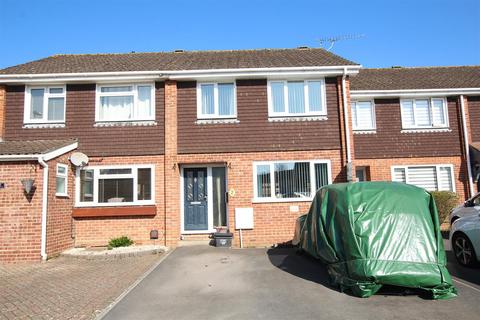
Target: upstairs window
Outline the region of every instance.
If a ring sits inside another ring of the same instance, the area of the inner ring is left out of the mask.
[[[229,118],[236,118],[236,107],[235,84],[231,82],[227,83],[199,83],[197,86],[197,118],[200,119]]]
[[[154,186],[154,167],[149,165],[140,165],[138,166],[122,166],[108,167],[104,166],[96,167],[90,167],[79,170],[77,174],[78,191],[77,198],[77,206],[95,205],[96,206],[109,206],[135,204],[153,204]]]
[[[442,98],[434,98],[428,99],[422,98],[424,99],[402,99],[401,102],[402,125],[404,129],[440,128],[444,128],[448,127],[448,116],[446,99]]]
[[[279,161],[275,162],[258,162],[254,163],[254,193],[256,201],[286,201],[290,200],[305,201],[311,200],[317,190],[323,186],[329,184],[331,180],[330,175],[330,165],[328,161]]]
[[[154,84],[132,84],[130,85],[101,85],[97,86],[97,98],[96,121],[146,121],[155,119],[154,94]]]
[[[374,103],[371,101],[353,101],[351,105],[352,120],[353,130],[359,130],[357,131],[366,130],[375,130],[376,126],[375,121],[375,114]]]
[[[324,78],[319,80],[291,81],[270,81],[268,85],[269,116],[306,116],[327,115],[326,103],[325,84]]]
[[[27,123],[65,123],[65,103],[66,91],[65,86],[50,86],[48,87],[28,87],[26,91],[24,122]]]

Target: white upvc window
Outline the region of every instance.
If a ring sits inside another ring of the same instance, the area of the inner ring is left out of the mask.
[[[77,169],[76,176],[76,206],[80,207],[91,206],[114,206],[137,205],[143,205],[154,204],[155,187],[154,172],[154,165],[117,165],[113,166],[91,166]]]
[[[327,115],[326,97],[325,88],[325,79],[311,80],[288,81],[276,80],[272,80],[268,82],[267,91],[268,89],[268,99],[269,117],[275,117],[304,116],[323,116]]]
[[[351,105],[352,121],[353,130],[357,131],[374,130],[376,129],[375,110],[374,101],[352,101]]]
[[[203,83],[201,82],[197,83],[197,119],[226,119],[230,118],[232,119],[237,117],[236,94],[236,86],[234,81],[229,82],[215,82]]]
[[[316,191],[323,186],[331,183],[331,169],[329,160],[314,160],[300,161],[297,160],[293,161],[279,161],[253,162],[253,169],[254,193],[254,201],[259,202],[277,202],[300,201],[311,201],[314,196]]]
[[[56,196],[68,196],[68,166],[64,164],[57,164],[56,169]]]
[[[129,121],[146,121],[155,120],[155,87],[154,83],[140,83],[136,84],[97,84],[96,97],[96,122],[102,122]]]
[[[437,128],[446,128],[449,126],[448,115],[448,107],[446,98],[422,98],[418,99],[400,99],[401,107],[402,125],[403,129],[414,129]]]
[[[25,93],[24,122],[26,124],[53,123],[65,123],[66,85],[57,85],[55,86],[27,86]]]
[[[392,177],[392,181],[401,182],[414,185],[425,189],[428,191],[450,191],[455,192],[454,173],[452,164],[438,164],[436,165],[426,165],[404,166],[392,166],[391,171]]]

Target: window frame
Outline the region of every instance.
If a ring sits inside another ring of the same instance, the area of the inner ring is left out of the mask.
[[[447,191],[456,192],[455,179],[454,165],[450,164],[424,164],[420,165],[397,165],[391,166],[391,181],[395,182],[394,177],[394,170],[397,169],[404,169],[405,171],[405,183],[410,185],[409,181],[408,172],[409,168],[416,167],[435,167],[436,176],[437,184],[437,191]],[[450,175],[452,186],[452,190],[440,190],[439,185],[439,181],[438,176],[439,178],[440,168],[447,167],[450,169]]]
[[[410,98],[401,98],[400,101],[401,121],[402,125],[402,129],[408,130],[417,129],[444,129],[449,128],[448,106],[448,102],[446,97],[412,97]],[[417,125],[416,110],[416,100],[428,100],[429,115],[431,124],[426,126]],[[437,125],[434,123],[432,107],[434,100],[442,100],[443,104],[443,115],[445,120],[445,124]],[[402,104],[406,101],[411,101],[413,106],[413,111],[414,125],[410,126],[406,125],[404,120],[405,118]]]
[[[155,121],[156,117],[156,106],[155,102],[156,98],[156,91],[155,82],[136,82],[132,83],[97,83],[96,86],[95,111],[95,123],[118,122],[128,122],[151,121]],[[123,119],[119,120],[111,119],[100,119],[101,97],[108,96],[123,96],[130,95],[125,92],[101,92],[102,87],[121,87],[123,86],[132,86],[133,105],[134,115],[133,119]],[[151,86],[151,117],[138,117],[136,113],[137,113],[138,99],[138,86]]]
[[[253,197],[252,202],[256,203],[267,202],[308,202],[313,200],[315,193],[318,189],[316,185],[315,172],[315,164],[327,164],[328,180],[328,184],[332,184],[331,161],[327,159],[316,159],[314,160],[288,160],[266,161],[253,161]],[[275,182],[274,165],[280,163],[291,163],[293,162],[308,162],[310,170],[311,191],[312,197],[300,198],[275,198]],[[270,190],[271,194],[270,197],[258,197],[257,172],[257,166],[261,165],[270,165]]]
[[[202,81],[197,81],[196,91],[197,97],[197,119],[201,120],[216,119],[237,119],[237,88],[235,79],[228,81],[219,81],[215,82],[209,81],[204,82]],[[219,105],[218,84],[229,84],[231,83],[233,84],[234,100],[234,113],[231,115],[219,115]],[[205,114],[207,115],[202,114],[202,92],[201,85],[214,85],[214,114]]]
[[[352,100],[351,103],[351,107],[350,112],[352,116],[352,130],[355,131],[374,131],[377,129],[376,124],[376,117],[375,104],[374,99],[370,99],[372,100]],[[355,104],[356,114],[358,119],[358,112],[357,103],[361,103],[363,102],[369,102],[371,105],[372,125],[370,128],[358,127],[355,122],[357,122],[353,118],[353,114],[352,109],[354,104]]]
[[[56,176],[55,174],[56,179],[59,178],[63,178],[65,181],[65,189],[63,193],[61,193],[57,192],[57,188],[58,186],[56,181],[56,191],[55,195],[61,197],[68,197],[68,165],[60,163],[57,163],[56,168]],[[64,174],[60,173],[59,172],[58,168],[63,168],[65,169],[65,173]]]
[[[276,80],[274,79],[268,80],[267,85],[268,114],[269,118],[282,117],[300,117],[323,116],[327,116],[327,108],[326,89],[326,85],[325,78],[317,78],[313,79],[280,79]],[[289,108],[288,101],[288,82],[299,82],[303,81],[305,108],[306,112],[302,113],[292,113],[288,112]],[[310,111],[308,84],[310,82],[321,82],[321,88],[322,110],[318,111]],[[272,91],[271,87],[272,83],[279,83],[279,82],[283,83],[284,107],[285,107],[284,112],[275,112],[273,108],[273,102]]]
[[[24,124],[65,124],[66,120],[66,113],[67,95],[66,84],[53,85],[43,85],[25,86],[24,111]],[[43,106],[43,115],[42,119],[30,119],[31,109],[31,89],[44,89]],[[64,98],[63,113],[63,120],[48,120],[48,102],[49,98]],[[50,93],[49,90],[53,88],[63,88],[63,93],[61,94]]]
[[[151,164],[137,164],[133,165],[102,165],[88,166],[76,169],[75,182],[76,190],[75,203],[75,207],[117,207],[130,206],[153,205],[155,204],[155,165]],[[133,178],[133,202],[120,202],[102,203],[98,202],[98,180],[108,178],[112,179]],[[93,170],[93,201],[89,202],[80,202],[80,196],[81,189],[80,186],[80,170]],[[147,169],[147,168],[151,169],[151,200],[138,200],[138,169]],[[127,174],[102,174],[100,178],[99,171],[103,169],[131,169],[133,173]]]

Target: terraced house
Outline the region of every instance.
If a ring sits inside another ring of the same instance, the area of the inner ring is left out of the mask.
[[[449,190],[457,192],[463,200],[476,191],[477,161],[476,141],[480,141],[480,67],[447,67],[368,69],[324,50],[302,47],[295,49],[208,51],[75,55],[59,55],[0,70],[0,245],[0,261],[34,261],[53,256],[70,247],[105,245],[110,238],[126,234],[138,243],[156,243],[174,246],[185,240],[203,240],[218,229],[230,229],[234,234],[234,246],[241,244],[236,227],[241,214],[253,218],[253,225],[242,231],[243,246],[261,246],[285,242],[292,238],[295,218],[306,211],[316,190],[325,184],[359,180],[392,180],[415,184],[430,190]]]

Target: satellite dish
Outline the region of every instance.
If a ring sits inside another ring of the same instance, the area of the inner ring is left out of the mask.
[[[74,152],[70,157],[70,161],[74,166],[78,167],[82,167],[87,165],[89,160],[88,156],[86,154],[79,152]]]

